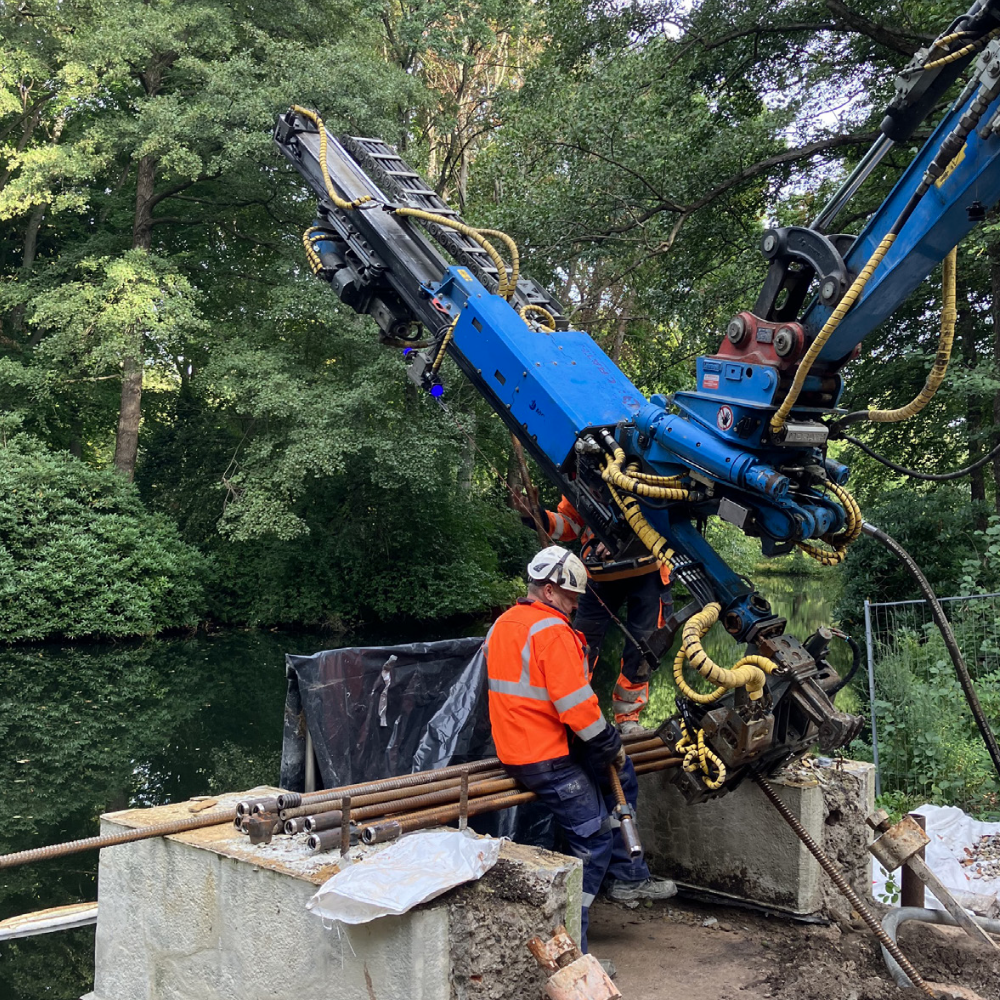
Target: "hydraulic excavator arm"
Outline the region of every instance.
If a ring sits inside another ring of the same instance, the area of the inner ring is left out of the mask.
[[[303,238],[311,267],[351,308],[376,320],[383,343],[405,348],[410,378],[433,396],[442,395],[441,361],[450,356],[621,563],[654,554],[693,597],[659,635],[659,654],[679,630],[683,639],[673,668],[681,694],[668,736],[692,754],[693,769],[672,772],[691,802],[721,793],[751,773],[767,773],[816,744],[830,751],[856,737],[863,721],[836,709],[831,698],[841,681],[826,659],[836,630],[822,629],[804,643],[789,634],[764,597],[724,562],[696,526],[716,516],[759,539],[766,556],[799,547],[826,564],[838,563],[862,529],[861,514],[846,487],[849,469],[826,454],[831,428],[860,416],[837,411],[842,369],[863,339],[894,311],[1000,198],[1000,9],[1000,0],[979,0],[903,71],[877,143],[811,226],[768,230],[761,242],[770,269],[755,306],[733,318],[717,353],[698,359],[696,389],[647,399],[586,333],[569,328],[559,302],[519,272],[515,245],[502,233],[469,227],[390,146],[378,139],[328,135],[316,113],[296,106],[277,120],[274,142],[319,198],[316,219]],[[888,197],[857,237],[830,232],[835,217],[893,143],[905,140],[964,73],[969,81]],[[700,641],[717,619],[747,651],[732,669],[711,661]],[[683,679],[688,666],[718,685],[712,694],[700,694]]]

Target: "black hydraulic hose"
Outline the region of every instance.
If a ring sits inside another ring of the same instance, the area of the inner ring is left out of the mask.
[[[876,540],[897,557],[917,583],[927,602],[934,620],[941,633],[955,668],[959,682],[995,769],[1000,777],[1000,753],[995,736],[983,711],[968,671],[950,625],[937,598],[925,576],[907,551],[888,534],[867,522],[863,522],[862,529],[863,533]]]
[[[832,700],[836,693],[848,685],[858,671],[861,661],[861,650],[857,642],[849,635],[838,629],[831,629],[834,635],[847,643],[852,651],[852,664],[847,674],[838,681],[827,693],[828,697]]]
[[[838,433],[837,437],[844,440],[857,447],[882,464],[900,474],[923,481],[942,482],[958,479],[975,471],[983,466],[1000,454],[1000,443],[974,463],[964,468],[945,473],[925,473],[898,465],[872,449],[862,441],[846,433]]]

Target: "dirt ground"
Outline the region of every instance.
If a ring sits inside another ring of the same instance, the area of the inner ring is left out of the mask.
[[[859,919],[848,924],[805,924],[741,909],[702,905],[674,898],[667,903],[631,909],[601,899],[591,908],[590,951],[599,958],[612,958],[618,969],[616,985],[627,1000],[676,1000],[681,997],[715,1000],[908,1000],[927,995],[913,988],[901,989],[894,984],[883,962],[877,941]],[[1000,1000],[1000,954],[974,942],[959,930],[910,922],[901,926],[898,942],[904,954],[928,983],[969,988],[983,1000]]]

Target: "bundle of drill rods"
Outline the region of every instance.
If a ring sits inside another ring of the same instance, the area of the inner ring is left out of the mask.
[[[316,853],[339,848],[343,857],[357,841],[370,845],[390,840],[412,831],[457,822],[463,829],[469,817],[504,809],[534,800],[536,796],[507,775],[497,757],[446,768],[307,793],[285,793],[238,803],[234,825],[256,842],[268,842],[274,834],[307,834],[306,845]],[[681,760],[672,747],[658,737],[646,733],[623,741],[638,775],[679,765]]]

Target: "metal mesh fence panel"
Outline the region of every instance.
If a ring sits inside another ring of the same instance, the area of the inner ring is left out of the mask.
[[[995,812],[1000,786],[955,674],[955,670],[925,600],[884,603],[865,602],[872,754],[876,767],[878,793],[898,796],[901,806],[924,801],[956,805],[974,813]],[[1000,593],[940,599],[987,715],[995,731],[1000,720]]]

